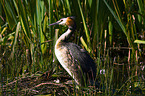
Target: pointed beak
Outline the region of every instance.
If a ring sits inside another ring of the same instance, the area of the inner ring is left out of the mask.
[[[59,25],[59,23],[55,22],[57,23],[53,23],[47,26],[58,25]]]

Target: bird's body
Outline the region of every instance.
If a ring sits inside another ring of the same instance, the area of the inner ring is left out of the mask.
[[[80,47],[76,44],[68,42],[67,41],[74,31],[76,27],[75,23],[73,19],[74,18],[68,17],[66,18],[64,18],[55,23],[51,24],[52,25],[57,25],[55,24],[63,25],[65,25],[64,24],[68,26],[68,30],[60,36],[58,40],[56,41],[55,48],[55,54],[58,60],[63,67],[73,78],[77,84],[84,86],[85,84],[89,82],[92,86],[96,77],[96,66],[92,58],[88,55],[87,51],[86,51]]]

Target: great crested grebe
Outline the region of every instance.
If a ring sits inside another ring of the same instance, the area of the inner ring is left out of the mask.
[[[58,60],[65,70],[72,76],[76,83],[82,86],[85,86],[85,84],[93,85],[95,81],[96,77],[96,65],[93,60],[88,54],[86,50],[82,49],[81,47],[74,43],[68,42],[68,40],[72,34],[75,30],[76,28],[76,24],[74,18],[75,17],[66,17],[68,18],[63,18],[58,21],[55,23],[50,24],[49,26],[56,25],[67,25],[68,27],[67,31],[60,36],[56,42],[55,47],[55,54]]]

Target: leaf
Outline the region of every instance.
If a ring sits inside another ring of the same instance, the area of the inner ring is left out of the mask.
[[[90,53],[91,49],[90,51],[90,47],[89,49],[85,41],[84,40],[82,36],[81,39],[80,37],[81,42],[88,52]]]
[[[12,51],[10,57],[11,58],[15,57],[14,56],[15,48],[15,46],[17,42],[18,34],[20,26],[20,22],[18,22],[15,34],[14,41],[13,39]]]
[[[145,44],[145,41],[141,40],[135,40],[134,43],[143,44]]]
[[[17,23],[16,17],[16,13],[14,9],[13,4],[12,2],[8,2],[7,0],[1,0],[2,5],[6,16],[7,18],[6,19],[9,24],[8,24],[11,30],[12,29],[13,29]]]
[[[91,43],[90,42],[90,37],[88,31],[88,30],[85,19],[82,8],[81,7],[80,0],[78,0],[78,3],[80,11],[82,17],[84,28],[86,35],[87,39],[87,43],[89,44],[89,47]]]

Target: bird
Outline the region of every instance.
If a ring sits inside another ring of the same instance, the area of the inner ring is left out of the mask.
[[[68,42],[69,39],[75,31],[76,30],[76,26],[75,17],[71,16],[69,17],[63,18],[56,22],[49,25],[49,26],[56,25],[61,25],[66,26],[68,27],[67,31],[62,34],[57,40],[55,46],[55,54],[59,62],[62,66],[69,74],[74,80],[77,85],[84,86],[91,85],[95,84],[96,76],[96,65],[94,61],[90,56],[87,51],[76,44],[74,43]]]

